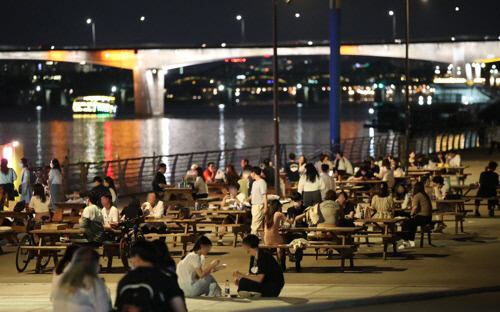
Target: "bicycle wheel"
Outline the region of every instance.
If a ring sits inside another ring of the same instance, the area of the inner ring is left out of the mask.
[[[120,240],[120,248],[119,250],[120,254],[120,258],[124,267],[126,271],[130,271],[130,267],[129,260],[131,243],[130,238],[124,237]]]
[[[25,270],[29,263],[32,258],[30,250],[20,248],[23,246],[32,246],[32,240],[30,240],[30,238],[29,233],[22,238],[18,245],[16,256],[16,267],[18,271],[18,272],[22,272]]]

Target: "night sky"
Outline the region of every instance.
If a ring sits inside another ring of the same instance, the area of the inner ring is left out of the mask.
[[[85,23],[89,17],[96,21],[97,45],[108,47],[141,43],[154,43],[178,45],[240,43],[240,25],[235,16],[241,13],[246,23],[246,43],[267,43],[271,42],[272,12],[272,0],[124,0],[88,0],[18,1],[0,0],[0,45],[33,46],[62,46],[89,45],[92,39],[90,26]],[[415,39],[441,39],[455,37],[460,40],[462,36],[482,37],[487,36],[497,38],[500,34],[500,0],[411,0],[411,36]],[[347,42],[362,42],[392,39],[392,19],[388,14],[389,9],[396,12],[399,39],[404,36],[404,0],[342,0],[342,41]],[[283,43],[301,40],[328,40],[328,10],[329,0],[294,0],[289,6],[280,0],[279,11],[279,38]],[[139,22],[140,16],[145,16],[145,22]],[[296,13],[300,14],[299,18],[295,17]]]

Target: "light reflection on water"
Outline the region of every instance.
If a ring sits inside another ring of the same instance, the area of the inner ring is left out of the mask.
[[[268,117],[256,114],[236,115],[225,110],[216,115],[194,119],[178,118],[157,118],[122,120],[78,119],[70,121],[43,121],[38,114],[36,122],[0,122],[0,142],[19,140],[24,146],[24,153],[32,165],[47,164],[52,157],[63,159],[69,153],[70,162],[118,159],[156,155],[160,155],[211,150],[228,148],[240,148],[273,144],[273,123],[272,116]],[[281,117],[280,132],[281,143],[329,144],[329,127],[328,114],[311,117],[305,114],[305,108],[298,108],[296,112]],[[368,130],[363,127],[365,120],[359,117],[359,120],[344,121],[341,125],[342,137],[368,136]]]

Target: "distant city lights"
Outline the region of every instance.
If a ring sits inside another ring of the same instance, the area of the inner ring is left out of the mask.
[[[387,13],[391,16],[395,15],[394,14],[394,11],[392,10],[391,10]]]
[[[297,18],[300,18],[300,13],[295,13],[295,17]]]
[[[145,21],[145,16],[141,16],[140,19],[140,21]]]
[[[241,15],[237,15],[236,18],[237,20],[241,20],[242,18],[242,16]]]
[[[222,43],[221,46],[221,47],[225,48],[223,47],[226,47],[226,43]]]
[[[459,11],[461,9],[458,7],[459,6],[455,7],[455,11]]]
[[[112,92],[116,92],[117,91],[117,87],[116,86],[112,86],[111,90]]]
[[[314,45],[313,44],[313,42],[312,41],[308,41],[307,45],[308,44],[310,46]]]
[[[91,24],[92,23],[92,19],[88,18],[86,21],[87,24]]]
[[[39,91],[37,92],[41,91],[41,87],[40,86],[36,86],[36,91]]]

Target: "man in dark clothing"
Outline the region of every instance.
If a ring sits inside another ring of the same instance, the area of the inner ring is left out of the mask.
[[[293,183],[298,182],[300,177],[299,172],[299,167],[298,163],[295,162],[296,155],[294,153],[290,153],[289,156],[289,161],[285,166],[284,171],[287,173],[287,177],[290,183]]]
[[[295,217],[304,214],[304,211],[306,207],[303,206],[303,199],[301,194],[297,192],[293,192],[291,196],[291,198],[293,206],[287,209],[287,215],[288,219],[295,219]],[[308,226],[304,219],[303,219],[299,221],[296,221],[295,226],[298,227],[306,227]]]
[[[263,160],[263,165],[262,174],[264,175],[263,177],[266,182],[268,186],[274,186],[274,182],[275,178],[274,173],[274,168],[270,166],[270,162],[271,162],[269,158],[267,158]]]
[[[95,176],[93,180],[93,186],[94,186],[91,190],[91,192],[93,192],[97,194],[100,200],[104,195],[110,195],[111,197],[111,193],[108,187],[106,187],[103,183],[103,179],[99,176]],[[102,204],[99,199],[97,205],[99,208],[103,208]]]
[[[235,283],[238,287],[238,292],[241,298],[258,297],[278,297],[285,283],[283,273],[280,264],[276,261],[272,255],[258,248],[259,238],[255,235],[250,234],[243,239],[242,245],[246,252],[251,255],[249,273],[245,274],[241,273],[238,271],[234,271],[233,275],[236,279]]]
[[[184,295],[178,284],[174,273],[157,268],[160,256],[152,243],[144,240],[136,240],[131,249],[131,255],[130,259],[135,269],[124,276],[120,281],[117,288],[116,305],[117,311],[143,311],[160,312],[168,311],[183,312],[187,311]]]
[[[166,165],[163,163],[161,163],[157,172],[156,173],[154,178],[152,182],[153,192],[157,193],[157,197],[163,199],[164,195],[164,189],[167,185],[165,175],[166,169]]]
[[[487,198],[496,197],[497,191],[497,187],[499,184],[499,175],[495,171],[498,165],[495,161],[490,161],[485,171],[481,173],[479,181],[479,188],[476,197],[483,198]],[[494,216],[494,207],[498,204],[498,200],[488,200],[488,204],[489,216],[492,217]],[[475,200],[475,215],[480,217],[479,210],[480,200]]]
[[[124,217],[124,220],[130,220],[138,217],[143,215],[143,210],[142,212],[140,201],[137,197],[133,197],[130,202],[128,206],[124,207],[120,214],[120,217]]]

